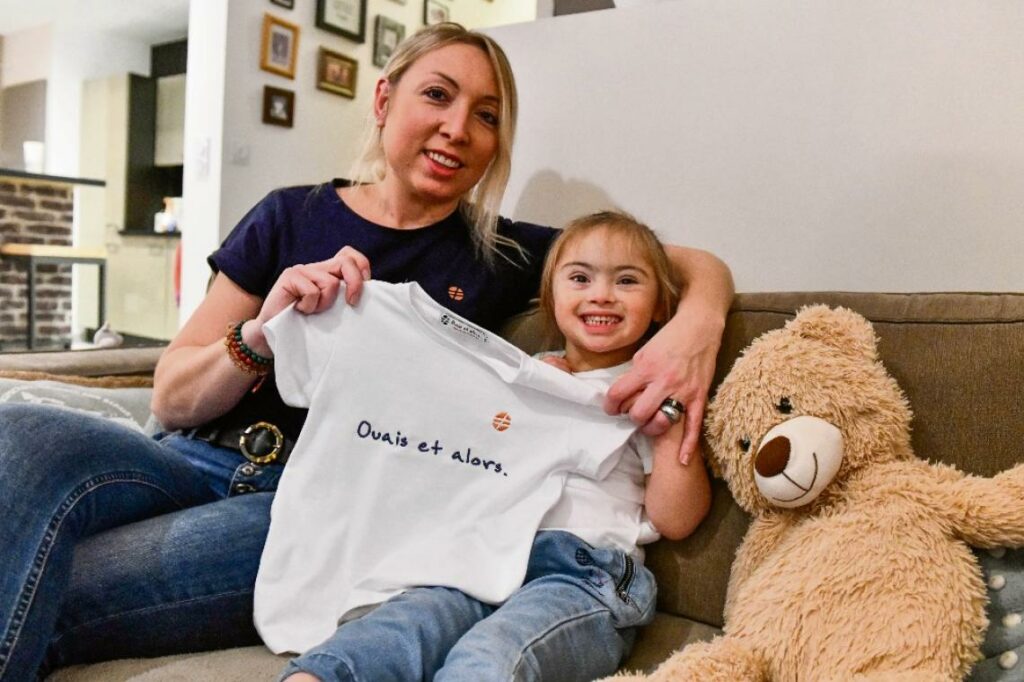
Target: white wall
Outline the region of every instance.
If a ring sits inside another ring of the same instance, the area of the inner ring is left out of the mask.
[[[180,217],[182,258],[181,303],[179,310],[179,323],[183,325],[204,296],[209,275],[206,256],[216,249],[221,240],[220,232],[222,155],[225,117],[224,95],[226,79],[225,71],[229,0],[203,0],[190,3],[184,135],[183,213]]]
[[[472,29],[482,29],[495,26],[534,21],[537,16],[537,4],[532,0],[438,0],[450,8],[449,19]]]
[[[295,0],[295,9],[290,11],[268,3],[254,3],[249,0],[230,0],[229,7],[224,114],[231,125],[225,127],[223,157],[221,220],[220,236],[224,237],[252,205],[272,189],[283,186],[322,182],[333,177],[345,175],[356,153],[354,142],[362,128],[379,70],[372,65],[373,17],[380,13],[405,24],[407,31],[416,29],[418,3],[410,2],[403,6],[386,0],[369,1],[366,42],[359,44],[315,27],[316,0]],[[259,52],[264,13],[271,14],[301,27],[295,79],[291,79],[261,70],[259,66]],[[320,45],[358,60],[357,93],[354,100],[316,89],[317,55]],[[264,85],[295,91],[294,128],[285,128],[263,124],[261,116]],[[248,155],[245,165],[237,160]]]
[[[689,0],[567,16],[490,30],[506,49],[517,74],[521,97],[520,127],[505,213],[554,225],[603,206],[617,205],[638,214],[671,241],[711,249],[731,264],[739,290],[1024,290],[1024,135],[1021,127],[1024,93],[1024,4],[991,0],[816,1]]]
[[[50,51],[52,38],[50,25],[43,25],[33,28],[14,32],[3,36],[3,58],[0,70],[0,85],[8,87],[27,82],[48,79],[51,61]]]
[[[149,76],[150,69],[150,46],[144,42],[105,32],[84,29],[75,22],[72,16],[53,24],[47,92],[46,137],[46,171],[57,175],[80,176],[79,161],[83,81],[126,72]]]

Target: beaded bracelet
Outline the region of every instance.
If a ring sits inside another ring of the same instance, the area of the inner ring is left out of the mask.
[[[228,350],[229,357],[238,368],[247,374],[258,376],[263,376],[269,373],[273,366],[273,358],[268,358],[260,355],[251,349],[242,339],[241,329],[245,320],[233,325],[229,325],[225,336],[224,343]]]

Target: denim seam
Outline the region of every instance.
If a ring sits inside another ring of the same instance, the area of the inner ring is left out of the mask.
[[[513,680],[520,668],[526,661],[525,653],[557,629],[569,623],[602,614],[611,610],[606,607],[595,609],[566,618],[554,624],[531,640],[522,648],[519,660],[513,669]]]
[[[324,651],[322,652],[315,652],[304,654],[302,656],[292,659],[289,664],[299,669],[300,672],[305,672],[312,675],[299,661],[302,659],[311,659],[319,657],[329,659],[336,662],[345,669],[351,679],[358,682],[359,678],[345,659],[339,657],[329,652]]]
[[[0,677],[4,674],[10,659],[10,655],[19,640],[22,628],[33,603],[40,578],[45,570],[54,541],[64,521],[79,502],[89,493],[101,487],[112,484],[131,482],[143,484],[155,489],[167,496],[172,502],[181,508],[185,508],[166,490],[149,477],[135,472],[109,472],[87,480],[79,484],[64,500],[46,528],[41,545],[38,549],[21,593],[18,597],[8,630],[0,647]]]

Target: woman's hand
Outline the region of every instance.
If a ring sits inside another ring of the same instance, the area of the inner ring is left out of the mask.
[[[647,435],[656,436],[668,430],[671,425],[668,419],[659,409],[665,399],[671,397],[685,405],[684,432],[679,451],[680,462],[688,461],[697,448],[703,416],[727,313],[734,292],[731,275],[727,266],[712,254],[696,249],[666,246],[666,251],[686,285],[684,294],[676,313],[653,338],[635,354],[633,367],[612,385],[605,402],[605,409],[609,414],[628,413]]]
[[[256,318],[247,322],[242,329],[243,341],[258,354],[270,357],[272,353],[263,333],[263,325],[294,302],[296,311],[306,314],[320,313],[333,305],[337,297],[340,284],[344,281],[346,285],[346,303],[354,306],[358,301],[364,281],[370,279],[370,267],[368,259],[360,252],[347,245],[330,259],[312,264],[292,266],[284,270],[268,294]]]
[[[203,301],[165,350],[155,370],[152,410],[165,428],[172,429],[193,427],[220,416],[235,406],[258,378],[238,370],[224,347],[225,330],[239,321],[249,319],[242,327],[242,340],[255,352],[266,357],[273,355],[263,333],[263,324],[293,302],[301,312],[310,313],[324,310],[335,301],[341,281],[347,282],[346,300],[352,305],[357,301],[364,281],[370,277],[369,263],[363,254],[347,246],[328,261],[285,269],[265,300],[244,290],[222,273],[218,274]]]
[[[722,323],[712,318],[700,320],[690,320],[680,312],[634,356],[632,369],[617,380],[609,390],[605,403],[605,410],[611,414],[628,412],[632,420],[641,426],[644,433],[651,436],[658,436],[670,429],[671,423],[659,409],[666,397],[673,397],[685,406],[684,433],[679,452],[680,461],[687,462],[696,449],[708,393],[715,369],[715,362],[722,334]]]

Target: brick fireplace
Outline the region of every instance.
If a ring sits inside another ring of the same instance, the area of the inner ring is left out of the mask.
[[[1,178],[0,183],[0,244],[19,243],[69,246],[72,240],[73,187],[23,179]],[[61,345],[71,338],[71,265],[38,265],[36,277],[36,337],[46,345]],[[24,347],[28,322],[27,299],[27,277],[25,263],[3,257],[0,261],[0,350],[12,350]]]

